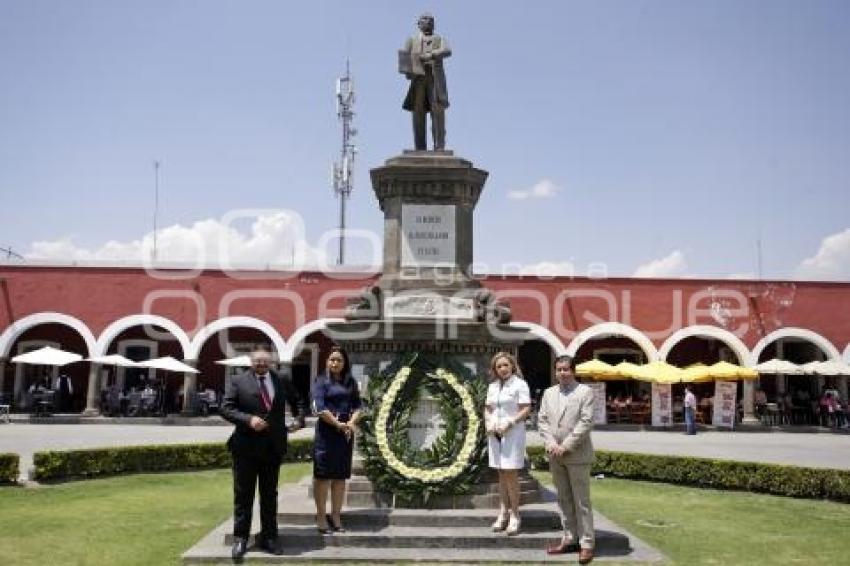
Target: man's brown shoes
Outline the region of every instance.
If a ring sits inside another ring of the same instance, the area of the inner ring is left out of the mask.
[[[563,537],[561,541],[547,548],[547,553],[551,555],[563,554],[575,552],[579,553],[578,558],[578,562],[583,565],[591,562],[594,556],[593,549],[587,548],[580,548],[579,544]]]
[[[547,554],[554,555],[576,552],[580,551],[579,544],[564,538],[562,538],[561,541],[551,546],[547,547]]]

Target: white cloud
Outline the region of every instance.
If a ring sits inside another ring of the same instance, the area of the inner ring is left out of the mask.
[[[822,241],[816,254],[802,261],[795,274],[797,278],[815,280],[840,280],[845,281],[850,279],[850,228],[841,232],[825,237]]]
[[[679,277],[683,276],[687,265],[684,254],[679,250],[675,250],[668,256],[650,261],[639,266],[633,274],[634,277],[658,278],[671,277]]]
[[[542,179],[530,188],[526,190],[516,190],[508,192],[508,198],[515,200],[523,200],[531,198],[552,198],[563,189],[562,188],[549,179]]]
[[[281,265],[303,268],[319,266],[325,257],[324,251],[311,247],[305,240],[303,220],[297,213],[290,211],[238,211],[228,214],[222,219],[207,219],[195,222],[191,226],[175,225],[157,231],[157,261],[187,263],[197,267]],[[140,262],[149,261],[152,256],[154,239],[152,231],[138,240],[122,242],[113,240],[93,249],[77,246],[71,236],[51,241],[36,241],[25,255],[28,259],[72,261],[113,261]],[[245,220],[251,221],[250,225],[240,229],[240,223]]]

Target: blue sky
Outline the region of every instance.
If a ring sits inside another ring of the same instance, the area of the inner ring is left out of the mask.
[[[578,274],[599,263],[612,275],[751,276],[756,273],[756,239],[762,239],[764,277],[850,279],[850,3],[839,1],[768,1],[406,2],[44,1],[3,0],[0,9],[0,243],[28,256],[52,259],[132,257],[153,225],[153,159],[162,160],[160,226],[172,230],[160,236],[166,251],[181,249],[181,240],[225,231],[221,219],[235,209],[287,209],[283,228],[272,222],[238,225],[237,239],[248,259],[280,261],[274,250],[291,247],[293,214],[303,218],[305,246],[312,249],[337,222],[337,203],[330,188],[329,171],[340,141],[332,88],[349,56],[357,86],[358,162],[348,224],[381,234],[381,215],[369,184],[368,170],[412,145],[409,115],[400,108],[407,82],[395,72],[396,54],[421,11],[430,9],[455,52],[446,62],[451,107],[447,114],[448,147],[491,173],[476,213],[475,259],[493,272],[510,265],[573,264]],[[352,261],[365,261],[354,245]]]

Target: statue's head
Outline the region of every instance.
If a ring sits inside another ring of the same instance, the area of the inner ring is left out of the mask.
[[[418,22],[418,27],[423,33],[428,34],[433,33],[434,29],[434,17],[431,13],[425,12],[419,17]]]

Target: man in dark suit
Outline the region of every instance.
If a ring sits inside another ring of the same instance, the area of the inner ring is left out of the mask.
[[[295,430],[303,424],[298,413],[297,393],[290,380],[270,370],[271,355],[267,350],[257,349],[251,355],[252,369],[228,380],[221,408],[222,417],[237,426],[228,442],[233,461],[234,501],[234,543],[231,557],[240,562],[247,550],[247,541],[250,535],[255,486],[259,486],[261,533],[256,539],[256,547],[273,554],[282,554],[277,527],[277,488],[280,465],[287,446],[287,428],[285,424],[285,402],[289,404],[296,421],[289,430]]]

